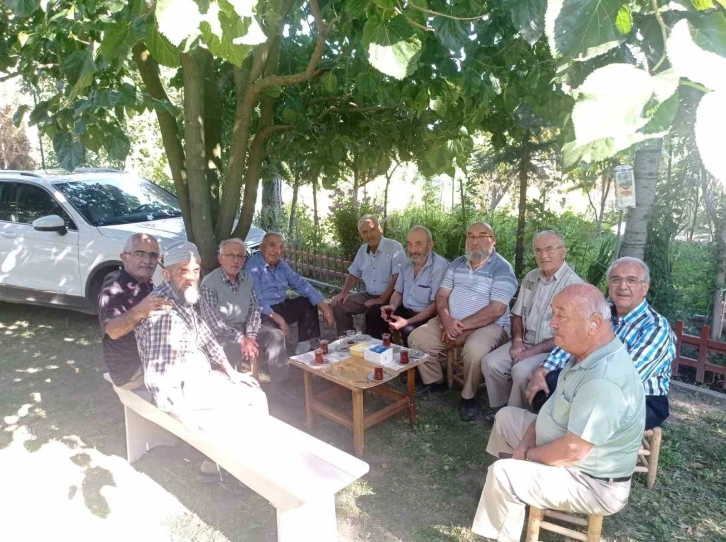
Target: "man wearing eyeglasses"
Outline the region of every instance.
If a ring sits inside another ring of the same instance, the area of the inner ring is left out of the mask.
[[[108,275],[103,284],[98,298],[98,313],[100,325],[104,335],[102,341],[104,361],[108,367],[110,376],[116,387],[132,390],[145,386],[142,365],[138,351],[134,329],[140,321],[157,314],[164,314],[170,310],[171,304],[163,298],[149,295],[154,287],[151,279],[158,263],[160,249],[157,240],[153,236],[143,233],[135,233],[128,238],[120,255],[123,265],[123,269]]]
[[[526,390],[532,373],[554,348],[553,334],[549,324],[552,317],[551,303],[555,295],[568,285],[583,282],[565,261],[566,251],[564,238],[559,232],[548,230],[535,235],[533,241],[535,256],[538,267],[526,275],[522,281],[518,296],[510,315],[511,331],[511,340],[482,358],[481,367],[486,383],[490,409],[485,419],[492,423],[497,411],[507,405],[526,409]]]
[[[660,426],[669,415],[668,395],[671,373],[671,364],[676,354],[676,340],[667,320],[653,309],[645,299],[650,285],[650,275],[648,266],[638,258],[624,257],[613,262],[607,270],[608,288],[613,318],[613,327],[616,334],[626,346],[645,388],[646,404],[646,430]],[[527,390],[528,402],[537,404],[544,395],[551,395],[556,386],[559,373],[571,355],[560,348],[555,348],[546,360],[534,371]]]

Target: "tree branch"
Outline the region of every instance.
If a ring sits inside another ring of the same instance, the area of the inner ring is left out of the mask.
[[[11,79],[19,76],[23,73],[19,71],[0,77],[0,83]]]
[[[314,123],[323,119],[327,114],[332,112],[341,113],[358,113],[358,114],[374,112],[381,112],[392,109],[392,108],[381,106],[354,107],[350,108],[342,108],[335,106],[330,106],[313,119]]]

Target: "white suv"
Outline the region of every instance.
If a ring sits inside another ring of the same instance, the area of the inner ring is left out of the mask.
[[[121,264],[119,255],[128,236],[136,232],[148,233],[158,238],[163,250],[174,242],[187,239],[177,198],[162,188],[142,178],[115,170],[99,169],[70,174],[51,175],[41,173],[0,171],[0,300],[43,305],[57,305],[93,314],[97,313],[97,297],[102,283],[107,274],[118,269]],[[246,239],[248,256],[257,251],[265,232],[253,226]],[[159,282],[160,274],[157,268],[155,283]]]

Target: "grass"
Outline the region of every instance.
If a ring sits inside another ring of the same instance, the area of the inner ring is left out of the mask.
[[[144,532],[144,540],[243,541],[275,541],[275,510],[256,494],[239,490],[233,483],[202,485],[195,478],[200,455],[188,446],[155,448],[132,467],[126,464],[123,413],[115,394],[104,380],[98,327],[95,318],[66,311],[0,303],[0,510],[0,540],[127,540]],[[380,541],[476,541],[469,529],[491,459],[484,451],[491,426],[482,420],[467,424],[458,420],[456,391],[420,401],[418,426],[411,429],[404,414],[366,431],[365,459],[370,465],[370,473],[337,496],[340,539]],[[604,520],[604,538],[613,541],[700,539],[726,541],[726,414],[724,404],[674,390],[671,395],[672,415],[665,427],[658,480],[654,490],[645,490],[642,475],[635,479],[629,505],[621,512]],[[318,417],[310,433],[344,450],[352,452],[352,437],[346,428]],[[274,415],[302,428],[302,412],[272,410]],[[545,541],[562,539],[545,535]]]

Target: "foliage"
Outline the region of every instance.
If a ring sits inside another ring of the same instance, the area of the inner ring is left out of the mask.
[[[347,191],[337,187],[333,193],[328,226],[331,235],[344,255],[353,257],[362,243],[358,231],[358,221],[361,216],[368,214],[372,214],[380,217],[383,211],[382,207],[369,198],[365,196],[356,203],[353,199],[351,191]]]
[[[18,128],[13,124],[13,113],[10,106],[0,107],[0,169],[24,170],[35,168],[35,163],[33,159],[30,155],[31,149],[30,143],[22,127]]]

